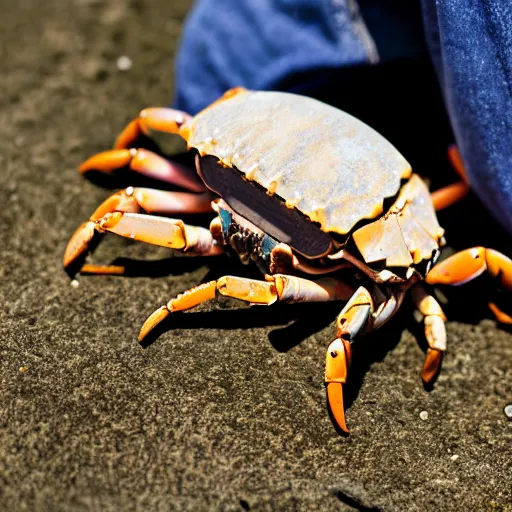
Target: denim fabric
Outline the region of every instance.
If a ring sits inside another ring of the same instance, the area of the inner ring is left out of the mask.
[[[457,143],[463,158],[469,179],[474,191],[505,228],[512,234],[512,3],[508,0],[444,0],[440,3],[433,0],[423,0],[425,32]]]
[[[260,90],[271,89],[291,75],[319,68],[338,68],[343,66],[376,62],[378,58],[375,46],[365,26],[356,4],[353,0],[198,0],[195,5],[186,23],[177,60],[175,106],[194,114],[209,104],[229,88],[237,86]]]
[[[419,10],[421,4],[405,0],[312,0],[198,0],[186,21],[177,62],[174,106],[193,114],[204,108],[229,88],[240,85],[253,89],[283,89],[313,95],[312,90],[322,88],[328,79],[331,90],[333,76],[345,80],[347,75],[332,73],[337,70],[417,57],[425,47],[425,36],[437,73],[455,137],[465,163],[473,190],[512,235],[512,11],[509,0],[422,0],[424,31],[416,23],[412,5]],[[411,115],[411,123],[422,121]],[[418,102],[423,100],[418,92]]]

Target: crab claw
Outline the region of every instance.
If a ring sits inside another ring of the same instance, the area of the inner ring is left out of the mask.
[[[327,396],[330,409],[335,422],[338,427],[344,432],[348,434],[349,432],[348,428],[346,425],[344,409],[343,396],[343,384],[334,382],[327,384]]]
[[[118,137],[114,146],[115,149],[128,148],[142,135],[150,136],[151,130],[174,134],[178,134],[181,126],[191,119],[190,115],[184,112],[167,108],[147,108],[142,110],[137,118],[129,123]]]
[[[481,275],[486,269],[486,250],[482,247],[477,247],[468,249],[455,254],[433,267],[426,277],[426,282],[432,285],[436,284],[459,285],[463,284]]]
[[[170,312],[166,306],[162,306],[156,310],[147,318],[142,327],[139,333],[138,338],[139,342],[142,344],[149,333],[155,329],[157,325],[167,318],[170,314]]]
[[[131,163],[134,155],[130,149],[120,149],[118,150],[113,150],[105,151],[95,154],[80,165],[79,170],[82,174],[92,170],[107,172],[127,166]]]
[[[79,226],[69,241],[64,253],[63,262],[64,266],[68,271],[89,252],[93,249],[94,243],[93,239],[101,234],[98,230],[98,223],[104,216],[110,212],[118,210],[129,212],[138,212],[140,208],[136,200],[124,191],[120,191],[107,198],[96,210],[91,216],[88,221]]]
[[[217,289],[217,281],[211,281],[194,287],[180,294],[175,298],[170,300],[167,304],[154,311],[145,321],[139,333],[138,339],[141,344],[145,339],[151,331],[171,314],[177,311],[183,311],[194,307],[204,302],[215,298]]]
[[[326,358],[326,365],[325,378],[327,393],[328,404],[335,422],[340,429],[346,433],[350,433],[346,425],[343,398],[343,384],[346,383],[348,366],[350,358],[350,347],[349,342],[341,338],[337,338],[330,345],[327,351]]]
[[[460,285],[474,279],[485,272],[492,278],[496,280],[499,287],[506,291],[512,291],[512,260],[503,254],[495,250],[482,247],[474,247],[457,253],[433,267],[425,279],[428,284],[437,284]]]
[[[85,256],[97,231],[95,229],[95,222],[89,221],[82,224],[74,233],[69,241],[64,254],[63,261],[65,269],[70,269],[74,263],[81,259],[81,257]]]
[[[433,384],[438,375],[440,371],[443,358],[443,352],[432,348],[428,348],[426,357],[422,371],[421,376],[423,381],[425,385],[429,385]]]

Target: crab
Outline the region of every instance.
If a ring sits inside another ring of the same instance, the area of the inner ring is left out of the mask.
[[[72,236],[64,254],[64,267],[88,273],[123,273],[123,267],[83,264],[99,234],[110,233],[196,255],[215,256],[227,251],[236,253],[243,263],[255,262],[265,277],[260,280],[228,275],[199,285],[176,296],[149,316],[138,335],[140,343],[169,315],[188,310],[221,295],[258,305],[305,302],[340,301],[344,302],[336,321],[336,336],[327,348],[325,374],[328,404],[335,427],[348,433],[342,394],[352,356],[352,346],[358,336],[382,327],[397,311],[408,293],[422,315],[428,348],[421,376],[425,384],[432,384],[438,375],[446,346],[445,316],[439,303],[424,285],[446,284],[459,285],[487,272],[506,294],[512,290],[512,260],[497,251],[478,246],[461,252],[435,265],[445,240],[435,212],[463,197],[469,187],[464,180],[430,195],[427,186],[390,142],[364,123],[346,113],[311,98],[280,92],[264,92],[235,88],[195,116],[167,108],[146,108],[118,137],[114,149],[94,156],[81,165],[81,173],[96,171],[111,173],[126,168],[187,191],[169,191],[130,187],[109,197]],[[195,157],[196,172],[147,149],[130,147],[142,136],[149,137],[156,131],[181,135]],[[202,213],[213,210],[216,214],[208,229],[191,225],[169,215]],[[489,305],[500,322],[512,323],[512,317],[496,302]],[[456,169],[465,178],[460,158],[454,149],[451,154]]]

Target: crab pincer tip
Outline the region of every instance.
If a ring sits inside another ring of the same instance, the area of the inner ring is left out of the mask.
[[[148,334],[154,330],[156,326],[160,324],[164,320],[168,317],[170,313],[166,306],[162,306],[152,313],[147,319],[144,323],[139,333],[138,338],[139,343],[143,343]]]
[[[63,264],[66,269],[70,269],[75,263],[78,260],[87,253],[90,244],[95,234],[95,222],[88,221],[79,226],[69,241],[66,247],[63,259]]]
[[[109,150],[98,153],[90,157],[79,166],[79,173],[84,174],[90,171],[99,171],[107,173],[128,166],[136,154],[136,149],[115,149],[113,150]]]
[[[130,148],[143,134],[142,128],[140,122],[140,118],[137,118],[129,123],[118,136],[114,144],[113,149],[117,150]]]
[[[421,375],[423,381],[426,386],[432,386],[435,382],[440,371],[443,357],[443,352],[438,350],[429,348],[427,352],[426,358],[424,364]]]
[[[343,397],[343,387],[341,383],[337,382],[329,382],[327,385],[327,397],[330,410],[333,419],[337,427],[347,434],[350,433],[346,424]]]

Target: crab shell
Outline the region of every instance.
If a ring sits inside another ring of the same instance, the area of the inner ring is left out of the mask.
[[[181,127],[180,134],[199,154],[198,170],[207,186],[219,194],[237,212],[280,241],[286,243],[308,259],[320,258],[340,247],[339,241],[352,237],[366,263],[385,262],[386,266],[406,267],[433,258],[444,231],[438,223],[427,188],[420,178],[412,174],[411,167],[397,149],[377,132],[351,115],[311,98],[280,92],[257,92],[238,88],[230,91]]]

